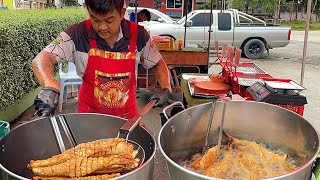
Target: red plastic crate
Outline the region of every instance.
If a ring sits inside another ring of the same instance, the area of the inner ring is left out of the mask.
[[[303,116],[304,110],[304,106],[302,105],[291,105],[287,104],[289,105],[283,104],[273,104],[278,106],[279,106],[294,112],[300,115],[301,116]],[[249,93],[246,93],[246,97],[245,95],[246,100],[250,101],[254,101],[254,100],[250,95]],[[272,104],[274,103],[270,103]]]
[[[246,95],[246,89],[251,86],[249,85],[247,85],[241,84],[241,77],[242,79],[242,80],[253,81],[251,84],[252,85],[256,82],[263,79],[260,78],[266,77],[271,78],[272,76],[268,74],[259,73],[255,74],[246,74],[239,72],[237,72],[236,75],[236,77],[230,80],[231,82],[231,88],[232,92],[241,95],[243,97],[247,96]],[[240,84],[239,81],[239,77],[240,79]]]
[[[247,88],[246,86],[242,86],[236,83],[236,81],[232,81],[231,87],[231,91],[235,94],[239,94],[240,96],[245,97],[246,90]]]
[[[222,68],[222,76],[225,80],[226,83],[230,85],[232,85],[235,83],[232,81],[236,81],[237,84],[238,78],[257,79],[259,79],[263,77],[268,78],[272,78],[272,76],[268,74],[262,69],[254,63],[252,62],[243,62],[241,63],[237,66],[232,66],[232,63],[227,61],[221,61],[220,64]],[[233,89],[241,89],[236,87]],[[248,72],[245,71],[248,70]]]

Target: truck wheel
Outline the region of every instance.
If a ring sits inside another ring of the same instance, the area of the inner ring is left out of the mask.
[[[265,49],[265,45],[264,44],[261,40],[257,39],[252,39],[247,42],[246,43],[243,50],[246,57],[250,59],[258,59],[262,57],[264,53]]]

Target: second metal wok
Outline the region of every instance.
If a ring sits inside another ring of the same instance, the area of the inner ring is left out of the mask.
[[[298,154],[304,154],[308,157],[302,162],[300,162],[297,169],[290,173],[282,176],[270,178],[268,179],[287,180],[310,180],[312,173],[312,166],[319,152],[319,137],[316,131],[311,124],[302,117],[295,113],[286,109],[274,105],[263,103],[243,101],[226,101],[226,105],[224,123],[224,130],[239,139],[247,139],[262,143],[276,148],[283,149],[289,156],[294,156]],[[166,159],[171,180],[181,179],[186,180],[209,180],[218,179],[205,176],[186,169],[179,165],[181,161],[183,161],[195,154],[201,152],[205,142],[212,103],[208,103],[192,107],[176,114],[163,126],[158,137],[159,149]],[[216,146],[218,137],[218,129],[222,113],[223,102],[217,102],[216,105],[209,138],[209,143]]]

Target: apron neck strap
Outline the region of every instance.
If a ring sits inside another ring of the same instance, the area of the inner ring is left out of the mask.
[[[130,43],[130,47],[129,51],[131,52],[135,52],[136,50],[137,35],[138,33],[137,34],[138,29],[138,25],[136,23],[132,22],[130,22],[130,28],[131,36]]]
[[[98,49],[97,48],[97,44],[96,39],[89,37],[90,44],[90,48]],[[87,32],[88,32],[88,37],[90,32],[91,26],[91,21],[92,20],[89,19],[85,20]]]

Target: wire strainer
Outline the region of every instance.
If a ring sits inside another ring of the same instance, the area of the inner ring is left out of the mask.
[[[134,149],[138,151],[136,158],[138,158],[140,159],[138,167],[142,165],[145,159],[145,152],[142,146],[139,144],[133,141],[128,139],[129,133],[133,131],[135,127],[136,127],[143,116],[151,109],[152,109],[155,104],[156,104],[157,100],[151,100],[136,116],[131,119],[130,119],[120,128],[118,133],[117,138],[125,138],[127,142],[133,145]]]

